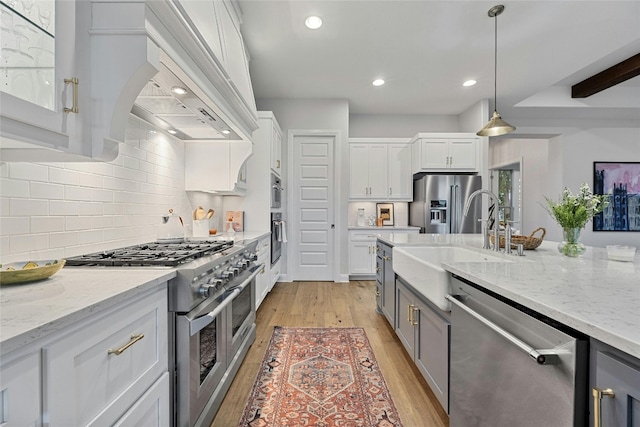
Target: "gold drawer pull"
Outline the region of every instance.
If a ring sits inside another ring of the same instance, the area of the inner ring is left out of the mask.
[[[72,108],[65,107],[63,111],[66,113],[79,113],[78,100],[78,87],[79,81],[77,77],[73,77],[71,78],[65,78],[64,81],[65,84],[73,84],[73,103]]]
[[[413,325],[413,315],[412,317],[413,311],[413,306],[414,305],[410,304],[408,306],[408,323],[412,325]]]
[[[383,256],[383,259],[386,261],[390,261],[392,260],[391,256]]]
[[[594,411],[593,409],[594,420],[593,427],[601,427],[601,400],[603,396],[608,396],[614,399],[615,395],[613,390],[609,388],[602,390],[594,387],[592,389],[593,401],[593,405]]]
[[[116,349],[109,349],[107,353],[110,354],[114,354],[117,356],[121,354],[134,344],[144,338],[144,334],[138,334],[136,335],[131,335],[131,338],[129,342],[120,348]]]

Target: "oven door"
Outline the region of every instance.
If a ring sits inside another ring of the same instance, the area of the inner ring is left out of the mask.
[[[280,259],[282,247],[281,234],[282,231],[281,226],[281,213],[272,213],[271,216],[271,265],[273,265]]]
[[[255,321],[255,278],[263,266],[261,264],[252,266],[237,278],[238,285],[228,288],[224,294],[206,300],[189,313],[176,315],[176,355],[177,385],[176,398],[177,426],[194,426],[205,409],[209,411],[216,392],[225,378],[227,371]],[[249,300],[247,312],[247,297]]]
[[[272,172],[271,177],[271,208],[281,208],[281,199],[282,191],[281,180],[275,176]]]

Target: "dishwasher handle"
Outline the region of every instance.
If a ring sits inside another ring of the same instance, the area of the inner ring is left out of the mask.
[[[530,346],[515,336],[508,332],[470,308],[461,301],[454,295],[447,295],[445,298],[458,307],[513,344],[529,356],[534,361],[541,365],[555,365],[560,364],[560,358],[555,349],[536,349]]]

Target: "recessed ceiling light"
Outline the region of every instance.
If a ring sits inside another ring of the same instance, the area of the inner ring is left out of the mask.
[[[230,134],[230,130],[225,129],[221,131],[223,132],[221,133],[226,134]]]
[[[375,79],[372,83],[372,85],[377,86],[381,86],[385,84],[385,81],[382,79]]]
[[[475,80],[472,79],[465,81],[463,84],[464,87],[467,87],[475,85],[478,82]]]
[[[316,16],[308,16],[305,21],[305,25],[310,29],[317,29],[321,27],[322,25],[322,20],[320,17]]]
[[[177,134],[177,131],[173,129],[169,129],[171,130],[168,130],[168,134],[169,133],[173,135]]]
[[[183,95],[187,93],[187,91],[186,89],[181,87],[176,86],[171,89],[173,93],[181,95]]]

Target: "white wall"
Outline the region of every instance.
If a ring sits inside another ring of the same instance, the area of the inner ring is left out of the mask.
[[[376,115],[350,114],[349,119],[349,137],[395,137],[412,138],[416,133],[425,132],[460,132],[459,125],[458,116],[452,115]]]
[[[219,210],[221,198],[208,195],[188,195],[184,190],[184,145],[181,141],[154,130],[151,126],[130,115],[124,144],[120,148],[120,154],[113,162],[105,163],[0,163],[0,254],[3,262],[61,258],[156,240],[157,228],[161,221],[161,216],[171,208],[183,218],[188,225],[194,206],[201,205]]]
[[[640,124],[631,123],[591,122],[566,122],[576,126],[571,127],[529,126],[521,128],[522,133],[546,135],[544,140],[514,138],[491,141],[489,148],[492,161],[499,162],[501,158],[507,158],[519,152],[523,158],[523,180],[526,186],[523,193],[525,205],[523,215],[527,224],[523,227],[523,233],[527,233],[528,227],[537,226],[535,220],[547,229],[545,240],[562,241],[562,229],[544,210],[545,196],[556,200],[566,185],[574,194],[585,181],[593,189],[593,162],[598,161],[625,161],[640,162]],[[622,244],[633,245],[640,248],[640,232],[593,232],[590,221],[581,233],[581,241],[589,246],[603,247],[609,244]],[[538,152],[538,144],[543,144]],[[546,157],[544,146],[546,140]]]
[[[288,155],[289,147],[288,130],[315,130],[340,131],[340,139],[335,151],[336,161],[336,181],[338,185],[336,199],[336,206],[338,210],[336,220],[336,231],[335,242],[338,253],[336,259],[340,259],[339,273],[343,278],[348,276],[348,257],[347,208],[349,178],[348,169],[349,105],[347,100],[340,99],[307,100],[303,99],[256,99],[258,110],[265,111],[272,111],[281,127],[283,134],[282,156],[283,164],[283,185],[285,189],[289,187],[288,180],[290,169],[288,162]],[[286,248],[283,258],[283,279],[287,281]],[[283,204],[283,218],[287,219],[287,204],[286,199]]]

